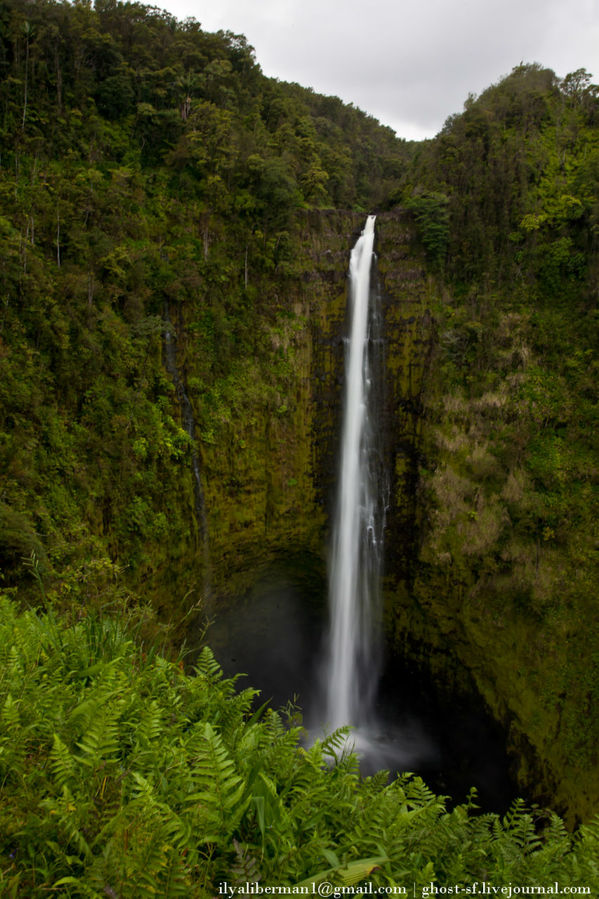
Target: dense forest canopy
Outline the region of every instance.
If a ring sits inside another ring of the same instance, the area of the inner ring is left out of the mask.
[[[135,4],[10,3],[1,5],[0,72],[2,211],[2,374],[5,486],[0,503],[4,532],[2,555],[4,571],[23,571],[22,559],[33,552],[45,570],[71,559],[81,545],[83,559],[104,550],[135,568],[150,542],[159,539],[167,526],[165,496],[174,493],[172,467],[189,466],[189,436],[172,420],[171,386],[160,364],[166,306],[196,305],[190,328],[203,360],[190,392],[196,391],[202,441],[210,442],[232,403],[240,402],[239,357],[255,356],[259,364],[284,369],[284,360],[261,360],[260,340],[264,338],[257,280],[273,271],[282,277],[294,266],[292,231],[297,214],[314,206],[377,206],[397,179],[407,148],[373,119],[335,99],[264,78],[243,36],[204,33],[193,19],[180,23],[160,10]]]
[[[535,65],[519,65],[511,74],[476,97],[469,96],[462,114],[450,117],[436,140],[424,145],[412,177],[415,193],[436,191],[438,204],[446,197],[451,224],[449,255],[453,276],[465,282],[483,278],[499,281],[526,279],[546,294],[561,295],[569,287],[578,293],[584,284],[588,296],[597,290],[597,272],[587,270],[591,260],[596,260],[599,213],[597,192],[599,89],[585,70],[575,71],[560,81],[551,70]]]
[[[211,588],[225,590],[231,571],[240,569],[260,518],[260,538],[293,542],[303,521],[313,450],[304,433],[319,333],[305,297],[326,281],[328,299],[342,292],[350,233],[365,210],[409,221],[410,268],[425,271],[431,342],[425,385],[414,406],[413,524],[406,590],[392,599],[418,640],[455,642],[489,706],[520,740],[523,753],[572,822],[591,817],[599,790],[598,759],[599,644],[595,626],[599,552],[597,467],[599,295],[599,89],[584,69],[561,78],[538,64],[524,64],[463,106],[434,140],[409,144],[358,109],[299,86],[266,78],[243,35],[204,32],[199,24],[138,3],[0,0],[0,573],[2,642],[0,788],[5,792],[0,842],[0,885],[11,895],[40,895],[60,882],[69,895],[212,895],[220,878],[235,870],[239,881],[273,877],[290,884],[342,870],[346,879],[449,884],[475,878],[536,883],[556,877],[583,884],[596,880],[596,826],[570,838],[558,818],[517,808],[502,821],[461,806],[451,811],[416,778],[386,787],[384,776],[361,782],[352,759],[340,758],[329,774],[323,759],[340,755],[335,739],[306,752],[274,712],[252,717],[250,694],[238,695],[206,653],[194,679],[147,647],[139,650],[106,610],[134,623],[143,640],[161,633],[163,619],[181,621]],[[338,229],[349,232],[333,251],[325,244]],[[322,538],[326,516],[319,510],[312,527]],[[345,829],[349,807],[363,815]],[[209,764],[221,773],[213,784],[205,776]]]
[[[244,36],[229,33],[205,34],[194,19],[181,22],[153,7],[108,2],[94,4],[40,3],[4,4],[1,53],[3,136],[18,158],[61,159],[64,153],[87,164],[117,162],[144,168],[166,165],[173,188],[214,211],[227,212],[262,222],[304,203],[376,206],[385,194],[385,185],[398,176],[403,151],[390,129],[333,97],[321,97],[296,85],[285,85],[264,77]]]

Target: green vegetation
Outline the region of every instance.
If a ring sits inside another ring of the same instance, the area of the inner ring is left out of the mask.
[[[292,302],[286,285],[302,280],[310,263],[297,257],[300,235],[310,208],[377,205],[396,175],[406,149],[386,127],[335,99],[264,78],[243,36],[204,33],[193,19],[180,23],[165,12],[137,4],[9,1],[0,6],[0,291],[0,382],[1,428],[0,563],[7,583],[31,584],[25,559],[34,551],[50,592],[67,599],[73,584],[83,582],[96,594],[95,571],[116,565],[128,589],[164,598],[164,583],[180,577],[180,596],[189,592],[189,559],[201,541],[202,525],[194,514],[193,459],[203,468],[208,523],[217,562],[230,516],[227,503],[247,506],[243,478],[264,483],[265,421],[282,409],[290,409],[291,425],[276,425],[269,444],[275,447],[297,427],[288,394],[295,391],[295,350],[306,323],[300,304]],[[261,486],[250,514],[256,519],[290,510]],[[195,423],[194,440],[181,413],[181,385],[188,395]],[[166,329],[175,335],[175,368],[163,359]],[[293,469],[281,475],[281,484],[297,481],[307,496],[306,474]],[[237,449],[244,460],[228,460],[221,475],[222,445]]]
[[[599,239],[599,90],[583,70],[559,81],[552,72],[535,65],[519,67],[479,97],[468,99],[463,113],[450,119],[437,139],[424,146],[407,178],[406,193],[428,252],[442,224],[441,209],[450,209],[444,286],[432,306],[438,337],[424,404],[423,459],[420,476],[422,540],[411,593],[434,622],[433,644],[446,632],[498,718],[535,747],[537,771],[549,766],[544,788],[564,809],[590,815],[599,798],[598,721],[587,713],[596,704],[599,681],[599,636],[595,627],[599,560],[599,489],[596,436],[599,413],[597,384]]]
[[[593,882],[591,826],[573,840],[538,812],[538,830],[520,806],[503,822],[459,808],[451,812],[416,779],[358,781],[353,759],[343,758],[328,772],[323,757],[339,751],[336,741],[305,751],[272,711],[252,719],[249,692],[238,697],[205,655],[195,679],[152,653],[148,659],[100,610],[129,610],[148,634],[159,627],[140,598],[183,631],[198,601],[213,604],[242,591],[277,552],[322,553],[335,436],[347,252],[365,211],[377,210],[387,333],[394,478],[389,547],[390,637],[425,654],[427,665],[466,666],[520,759],[520,783],[568,814],[568,824],[593,816],[599,798],[598,729],[599,647],[596,620],[599,504],[596,443],[599,318],[599,91],[582,69],[562,79],[537,65],[520,66],[450,119],[436,140],[410,146],[353,106],[265,78],[242,35],[204,33],[198,24],[137,3],[2,0],[0,12],[0,582],[17,608],[36,602],[40,588],[54,615],[17,614],[9,602],[2,606],[6,661],[3,745],[3,868],[7,893],[45,891],[59,880],[76,896],[114,888],[112,876],[164,892],[208,888],[230,871],[295,882],[350,863],[357,878],[371,864],[380,883],[474,878],[536,882],[543,876]],[[221,805],[202,774],[207,757],[222,768]]]
[[[343,730],[307,749],[299,743],[301,729],[270,708],[252,709],[255,690],[236,691],[235,681],[225,679],[208,648],[201,653],[192,677],[178,664],[138,645],[115,620],[89,615],[69,625],[52,614],[32,611],[17,615],[12,600],[0,600],[0,703],[2,726],[0,741],[0,884],[4,896],[42,896],[51,891],[74,897],[212,896],[220,883],[307,886],[327,880],[341,886],[369,881],[376,885],[467,885],[477,880],[498,885],[566,884],[599,889],[599,822],[583,827],[573,839],[557,816],[525,809],[518,801],[506,816],[476,815],[472,800],[451,810],[416,777],[406,775],[388,784],[385,772],[360,780],[355,756],[343,752]]]
[[[415,194],[406,200],[405,205],[412,213],[416,222],[419,237],[433,266],[438,268],[442,266],[446,257],[449,235],[449,222],[448,197],[444,194],[422,192]]]
[[[436,139],[423,145],[404,185],[404,197],[417,200],[428,195],[448,197],[451,227],[447,262],[452,282],[462,285],[502,284],[512,289],[525,286],[531,300],[536,294],[555,301],[593,296],[597,280],[596,260],[599,217],[597,190],[599,175],[599,88],[591,83],[589,74],[582,69],[560,81],[552,71],[536,65],[519,65],[512,73],[477,97],[469,97],[462,114],[451,117]]]

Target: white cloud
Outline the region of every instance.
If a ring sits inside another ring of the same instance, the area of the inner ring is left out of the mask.
[[[218,3],[194,0],[163,0],[168,9],[179,17],[194,15],[206,30],[225,29],[243,33],[256,50],[257,59],[267,75],[313,87],[318,92],[338,95],[395,128],[402,136],[420,138],[438,132],[447,116],[459,111],[469,92],[478,93],[522,62],[539,62],[561,75],[584,66],[599,79],[599,3],[593,0],[516,0],[371,0],[367,3],[362,0],[222,0]]]

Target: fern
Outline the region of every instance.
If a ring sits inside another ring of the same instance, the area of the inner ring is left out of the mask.
[[[195,669],[196,675],[205,679],[212,684],[218,683],[222,678],[223,674],[222,669],[210,648],[206,646],[201,650]]]
[[[338,729],[334,731],[320,742],[320,748],[324,757],[330,759],[336,763],[342,758],[352,751],[351,732],[351,728],[346,726]]]
[[[64,784],[58,797],[41,800],[40,806],[46,810],[50,816],[56,815],[56,824],[63,846],[74,849],[79,855],[78,861],[90,858],[92,854],[90,846],[84,831],[86,821],[92,807],[90,800],[84,804],[78,802],[68,786]]]
[[[354,756],[346,751],[347,730],[338,731],[308,749],[301,745],[302,731],[268,708],[252,714],[253,691],[236,692],[235,679],[225,679],[212,653],[203,651],[194,678],[160,655],[150,653],[145,659],[118,625],[84,621],[71,625],[29,613],[20,614],[0,599],[0,663],[10,667],[10,677],[0,677],[0,708],[4,726],[0,738],[0,765],[5,773],[0,814],[1,889],[35,897],[61,891],[72,896],[166,897],[214,895],[215,883],[228,878],[294,886],[334,871],[337,884],[355,885],[367,876],[374,885],[438,882],[542,883],[547,878],[599,888],[599,822],[589,822],[574,839],[555,815],[544,819],[518,802],[505,817],[473,814],[473,798],[452,810],[417,777],[405,775],[389,783],[386,772],[360,780]]]
[[[230,873],[231,881],[234,885],[243,885],[247,883],[257,883],[261,880],[257,858],[252,854],[247,846],[243,846],[234,838],[233,843],[235,854],[235,860],[231,867]]]
[[[67,747],[62,741],[58,735],[54,733],[54,744],[50,756],[50,763],[51,769],[58,786],[61,790],[66,787],[73,787],[76,774],[76,766],[75,761]]]
[[[0,722],[7,735],[12,731],[16,731],[20,729],[19,700],[15,701],[9,691],[6,697],[0,716]]]
[[[195,784],[201,788],[187,797],[187,803],[198,803],[204,811],[206,832],[202,836],[203,841],[216,843],[234,832],[250,802],[250,797],[244,796],[246,784],[236,771],[235,764],[218,734],[207,721],[199,730],[199,741],[195,740],[194,775]]]
[[[332,881],[341,887],[353,886],[371,876],[375,870],[381,867],[381,865],[389,861],[386,856],[354,861],[344,866],[335,865],[334,867],[315,873],[294,886],[299,887],[315,887],[323,883]]]
[[[77,744],[81,752],[79,758],[80,762],[91,768],[98,768],[102,765],[112,756],[116,756],[119,752],[118,708],[109,710],[105,706],[101,707],[99,699],[96,706],[97,711],[95,716],[90,722]]]

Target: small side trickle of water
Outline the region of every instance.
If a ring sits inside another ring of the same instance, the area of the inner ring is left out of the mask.
[[[164,312],[165,320],[164,340],[165,344],[165,365],[175,387],[180,407],[183,427],[191,439],[191,454],[192,480],[195,516],[198,529],[199,542],[202,548],[203,558],[203,587],[204,599],[208,599],[211,595],[210,574],[210,555],[208,539],[208,529],[199,455],[197,450],[195,420],[192,406],[186,390],[184,381],[180,374],[177,362],[176,337],[170,318],[169,304],[165,302]]]
[[[324,724],[330,730],[349,724],[359,728],[369,724],[379,674],[379,649],[380,587],[384,518],[384,491],[380,473],[380,454],[377,450],[378,428],[371,415],[371,401],[374,388],[372,375],[373,317],[371,306],[371,274],[375,230],[375,216],[369,216],[363,231],[351,252],[349,275],[349,300],[350,332],[346,345],[344,407],[338,486],[329,571],[330,628],[326,674]]]

